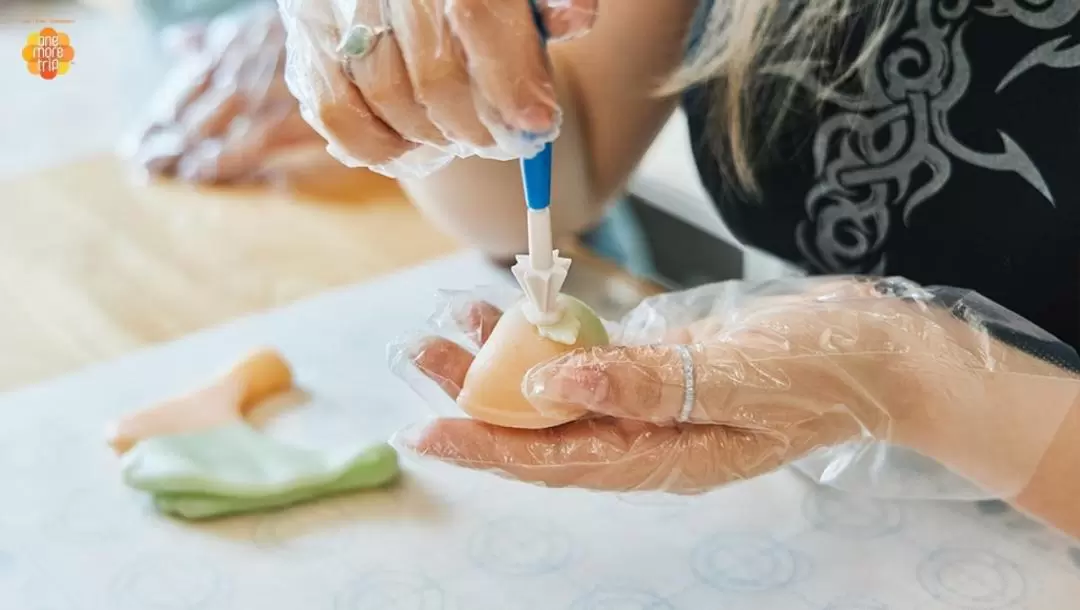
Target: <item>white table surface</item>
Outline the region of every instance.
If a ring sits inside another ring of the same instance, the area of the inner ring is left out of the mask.
[[[269,432],[308,445],[378,440],[429,415],[429,410],[385,366],[384,345],[396,336],[422,328],[431,303],[429,286],[465,287],[504,279],[471,255],[461,255],[367,285],[334,292],[0,398],[0,477],[5,495],[0,517],[0,609],[24,610],[1068,610],[1080,596],[1080,552],[1025,518],[991,505],[886,502],[825,491],[787,471],[697,498],[600,494],[525,486],[485,475],[407,461],[404,483],[389,491],[363,493],[277,512],[191,526],[151,513],[144,497],[119,484],[116,461],[101,438],[103,425],[115,417],[206,380],[241,353],[260,345],[277,346],[293,365],[308,402],[282,410]]]

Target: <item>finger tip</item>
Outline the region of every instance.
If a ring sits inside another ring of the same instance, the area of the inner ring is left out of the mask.
[[[546,104],[536,104],[523,108],[517,115],[517,127],[523,131],[530,139],[542,139],[550,135],[555,128],[557,111]]]
[[[389,444],[400,452],[423,455],[426,445],[427,430],[431,423],[420,423],[411,425],[400,429],[392,435],[389,440]]]
[[[480,345],[486,342],[488,336],[502,315],[502,311],[487,301],[481,300],[469,300],[461,305],[453,314],[457,326],[468,335],[473,342]]]
[[[435,336],[423,336],[404,347],[404,354],[414,365],[423,370],[432,373],[446,373],[463,368],[467,370],[472,357],[464,348],[446,338]]]
[[[133,160],[133,165],[150,176],[155,177],[173,177],[176,173],[176,169],[180,159],[179,157],[166,157],[147,156]]]
[[[432,349],[436,347],[441,340],[441,338],[431,335],[414,335],[409,338],[404,340],[400,347],[401,353],[409,360],[418,365],[423,360],[431,355]]]
[[[391,438],[391,445],[397,449],[420,457],[436,459],[441,461],[456,462],[464,460],[463,443],[468,443],[477,433],[476,422],[467,419],[447,418],[414,424],[400,430]]]
[[[598,17],[598,10],[599,0],[573,0],[552,7],[547,16],[547,24],[550,36],[556,41],[563,42],[578,38],[588,33],[594,26]]]
[[[475,299],[470,302],[468,311],[471,321],[478,322],[487,321],[502,314],[501,310],[491,303],[483,299]]]

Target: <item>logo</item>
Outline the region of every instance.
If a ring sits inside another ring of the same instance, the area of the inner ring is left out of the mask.
[[[74,57],[74,49],[71,45],[69,36],[50,27],[46,27],[39,32],[31,33],[28,37],[22,55],[30,74],[36,75],[46,80],[52,80],[61,75],[66,74]]]

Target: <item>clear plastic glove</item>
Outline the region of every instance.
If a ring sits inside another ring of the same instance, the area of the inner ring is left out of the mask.
[[[692,494],[764,474],[793,463],[820,482],[894,496],[947,498],[1012,497],[1029,481],[1062,422],[1080,397],[1080,379],[1058,365],[1076,366],[1077,353],[1033,325],[973,292],[948,288],[923,289],[904,280],[787,279],[763,284],[728,282],[647,299],[612,331],[618,345],[580,350],[534,367],[522,381],[522,390],[537,406],[584,407],[592,414],[578,421],[541,431],[502,429],[466,418],[441,418],[400,434],[396,444],[419,455],[545,486],[620,491],[650,490]],[[405,341],[390,348],[391,366],[435,405],[434,387],[454,398],[471,363],[473,354],[461,344],[435,334]],[[484,341],[510,297],[489,294],[451,294],[433,319],[437,333],[453,328],[474,347]],[[1039,359],[997,340],[997,335],[1041,353]],[[909,485],[913,470],[935,485]],[[913,456],[935,466],[912,465]]]
[[[349,167],[363,166],[396,178],[426,175],[458,157],[478,156],[502,160],[531,156],[556,137],[561,117],[553,82],[529,0],[277,0],[287,29],[288,56],[286,81],[303,108],[303,117],[328,141],[327,151]],[[596,16],[598,0],[537,0],[549,39],[556,41],[581,35],[590,28]]]
[[[173,26],[163,34],[164,47],[177,61],[153,102],[151,112],[124,144],[123,154],[151,175],[209,184],[266,182],[285,178],[290,171],[337,165],[324,151],[322,138],[301,118],[299,107],[284,82],[285,32],[274,5],[259,3],[205,22]]]

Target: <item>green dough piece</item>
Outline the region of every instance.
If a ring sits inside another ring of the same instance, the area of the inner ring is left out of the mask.
[[[141,441],[123,456],[121,467],[123,480],[130,487],[152,494],[155,506],[161,512],[191,520],[212,518],[284,507],[340,493],[383,486],[395,480],[400,472],[396,451],[385,443],[350,451],[326,453],[290,446],[263,434],[243,422],[201,432],[152,438]]]

